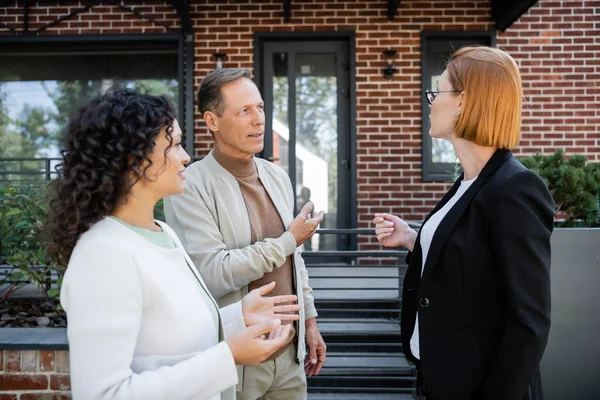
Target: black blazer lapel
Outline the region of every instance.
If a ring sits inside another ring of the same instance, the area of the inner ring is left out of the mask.
[[[513,155],[509,150],[498,149],[486,164],[476,180],[451,209],[441,222],[434,234],[429,250],[421,279],[425,281],[433,269],[442,250],[448,238],[462,215],[470,204],[472,200],[485,181],[487,177],[493,173],[504,161]],[[456,192],[462,180],[463,174],[452,187],[452,188],[434,209],[427,219],[445,205]],[[418,239],[420,241],[420,233]]]
[[[434,214],[448,202],[457,191],[464,174],[461,174],[448,191],[427,216],[420,226],[423,226],[430,218]],[[421,255],[421,251],[420,240],[421,232],[420,228],[418,233],[413,250],[413,254]],[[421,267],[421,264],[419,264],[419,271]]]
[[[420,228],[412,251],[408,254],[406,261],[410,268],[406,272],[404,283],[412,291],[419,283],[421,278],[422,258],[422,249],[420,243],[421,231]],[[447,203],[457,190],[460,185],[463,174],[461,175],[425,219],[421,225],[422,226],[426,223],[431,216]]]

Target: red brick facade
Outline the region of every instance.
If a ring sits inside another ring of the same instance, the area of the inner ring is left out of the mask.
[[[390,211],[411,220],[421,220],[449,186],[442,182],[422,182],[421,177],[421,124],[420,31],[425,30],[494,30],[489,1],[403,0],[393,21],[387,20],[387,2],[370,0],[293,0],[290,22],[284,22],[282,0],[225,1],[209,0],[191,0],[190,10],[195,36],[195,89],[205,74],[214,68],[213,52],[221,51],[229,54],[224,66],[253,68],[253,32],[278,31],[284,32],[350,30],[356,32],[356,113],[358,221],[360,227],[367,227],[375,211]],[[569,153],[580,153],[595,161],[600,161],[600,17],[600,1],[562,1],[541,0],[504,32],[497,32],[497,46],[508,51],[520,64],[525,90],[522,139],[517,155],[528,155],[536,152],[551,153],[557,148],[564,148]],[[168,30],[116,6],[103,5],[94,7],[46,30],[42,34],[71,34],[160,33]],[[77,1],[69,5],[46,2],[30,8],[30,31],[82,6]],[[178,15],[169,3],[128,1],[126,5],[172,27],[179,27]],[[382,77],[382,49],[396,48],[398,72],[391,81]],[[195,123],[196,155],[206,154],[211,144],[211,136],[197,117]],[[0,22],[22,29],[22,9],[15,7],[0,7]],[[0,34],[12,34],[8,29],[0,27]]]
[[[71,399],[70,391],[69,362],[67,351],[4,350],[0,350],[0,400],[64,400]]]
[[[374,211],[388,211],[412,220],[420,220],[440,198],[448,184],[423,182],[421,178],[421,124],[420,31],[425,30],[494,30],[488,0],[455,1],[445,0],[403,0],[394,21],[387,20],[387,1],[364,0],[292,0],[291,22],[284,22],[282,0],[215,0],[191,1],[190,11],[195,35],[195,89],[203,76],[214,68],[213,52],[221,51],[229,54],[224,66],[253,68],[253,33],[263,31],[299,32],[344,30],[356,32],[356,124],[358,221],[360,227],[368,227]],[[564,148],[569,153],[586,154],[590,160],[600,160],[600,1],[540,1],[504,32],[497,33],[497,46],[509,52],[520,65],[526,97],[524,105],[522,139],[517,155],[528,155],[536,152],[551,153],[557,148]],[[0,351],[0,400],[69,399],[68,357],[66,352],[40,351]],[[43,35],[161,33],[168,30],[117,6],[99,5],[44,30]],[[29,29],[33,31],[81,7],[79,2],[57,4],[50,1],[30,6]],[[126,1],[128,6],[173,28],[180,27],[178,15],[169,3]],[[13,6],[0,5],[0,21],[21,31],[23,24],[21,2],[13,1]],[[382,77],[382,51],[386,48],[396,48],[398,72],[391,81]],[[196,155],[206,154],[211,144],[210,135],[197,117],[195,123]],[[14,35],[10,30],[0,26],[0,35]]]

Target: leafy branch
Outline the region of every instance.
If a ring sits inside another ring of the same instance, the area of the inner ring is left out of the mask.
[[[28,284],[33,284],[39,289],[46,301],[58,298],[61,278],[65,267],[47,261],[46,250],[46,244],[43,233],[44,227],[43,222],[46,218],[48,209],[45,186],[8,186],[0,186],[0,234],[2,238],[2,244],[0,250],[0,263],[5,267],[6,273],[0,276],[0,304],[17,291]],[[53,274],[58,275],[59,283],[59,288],[53,288],[51,282]]]

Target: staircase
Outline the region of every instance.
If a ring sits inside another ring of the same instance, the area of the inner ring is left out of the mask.
[[[308,378],[308,400],[327,400],[332,399],[405,400],[414,399],[416,370],[404,357],[400,338],[400,287],[406,266],[403,262],[405,253],[396,251],[337,252],[338,256],[348,256],[362,263],[334,262],[321,262],[329,256],[333,259],[335,252],[304,252],[318,315],[318,322],[321,333],[327,345],[327,360],[319,375]],[[389,258],[374,264],[372,259],[394,256],[392,265]]]
[[[319,375],[308,379],[309,400],[334,399],[412,399],[415,381],[415,372],[413,366],[408,363],[401,352],[399,317],[399,299],[365,299],[346,302],[335,300],[317,300],[317,308],[319,312],[319,327],[328,347],[326,364]]]

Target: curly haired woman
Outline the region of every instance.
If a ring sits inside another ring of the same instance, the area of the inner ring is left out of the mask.
[[[53,242],[50,249],[53,259],[68,265],[61,288],[61,303],[67,312],[72,391],[74,399],[158,399],[235,399],[233,388],[237,383],[236,365],[259,364],[285,344],[290,325],[280,325],[282,319],[295,321],[298,305],[281,306],[277,304],[296,300],[295,296],[262,297],[275,287],[273,283],[252,291],[240,302],[219,310],[177,237],[165,223],[153,219],[153,210],[160,198],[183,192],[183,171],[190,158],[181,145],[181,132],[172,106],[165,98],[139,94],[129,89],[101,95],[79,110],[69,123],[66,131],[60,177],[55,183],[51,198],[51,230]]]

